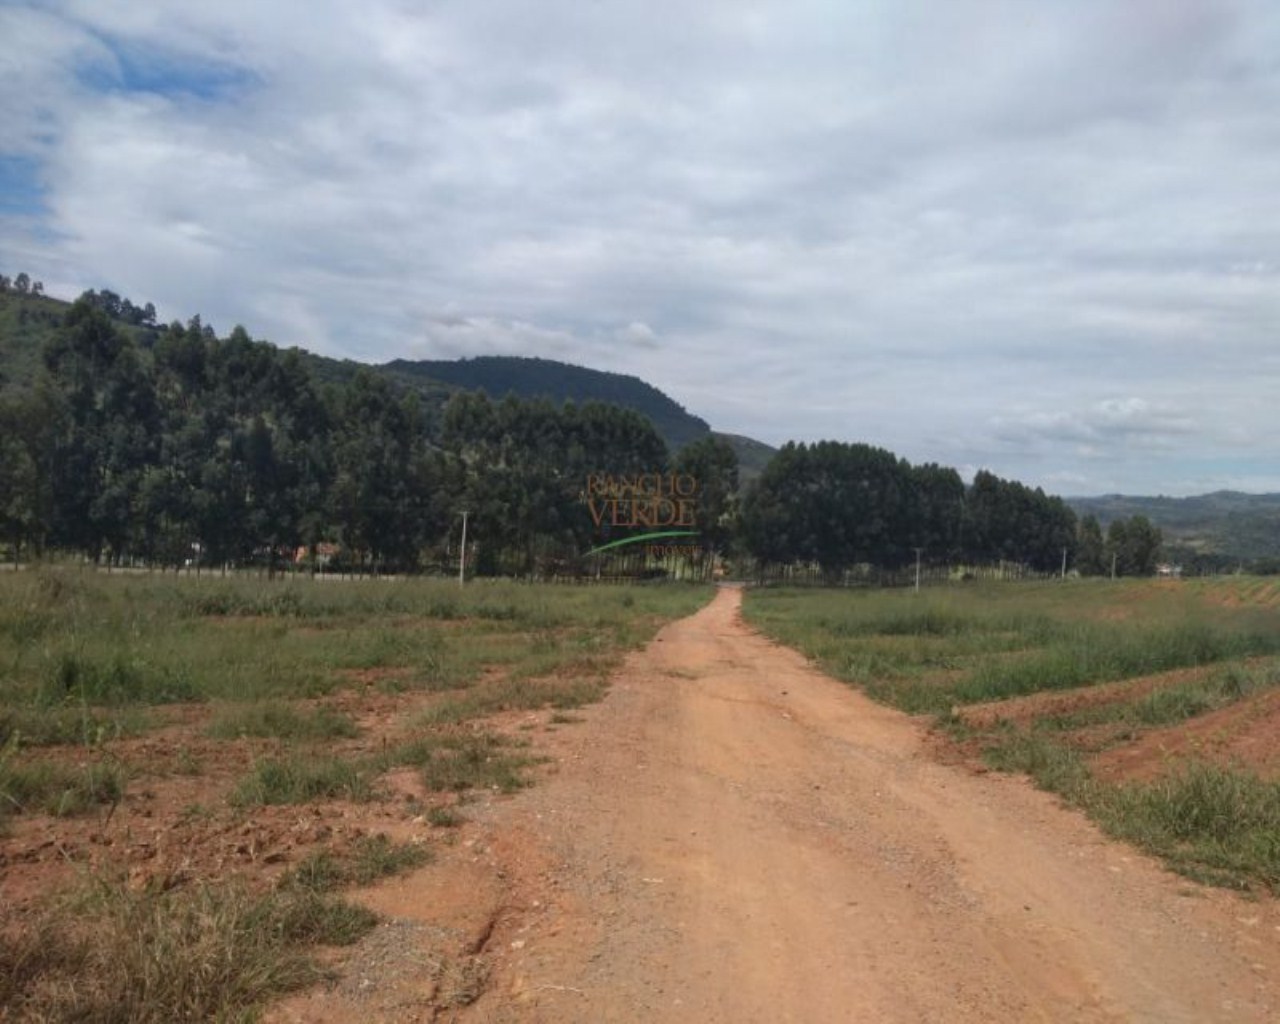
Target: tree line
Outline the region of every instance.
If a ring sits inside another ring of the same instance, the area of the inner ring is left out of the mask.
[[[12,278],[0,273],[0,293],[12,291],[23,296],[41,296],[44,292],[44,283],[38,280],[33,280],[27,272],[19,272]]]
[[[586,514],[583,489],[589,474],[675,472],[697,479],[700,541],[712,549],[770,565],[809,563],[833,574],[856,564],[902,567],[921,555],[930,562],[1010,560],[1043,572],[1059,568],[1063,554],[1082,572],[1110,572],[1113,553],[1118,574],[1149,572],[1160,539],[1149,523],[1113,523],[1105,539],[1087,517],[1081,524],[1061,499],[983,471],[967,486],[955,470],[934,464],[913,465],[880,448],[833,442],[785,445],[745,494],[739,487],[736,456],[725,441],[708,435],[671,453],[650,420],[634,411],[597,402],[566,403],[458,392],[441,409],[428,409],[420,394],[368,369],[343,382],[317,383],[302,353],[252,339],[241,326],[222,339],[197,317],[160,327],[150,303],[140,307],[110,292],[88,292],[73,304],[41,353],[42,372],[30,386],[10,386],[0,397],[0,534],[15,559],[60,549],[106,564],[279,566],[298,559],[374,571],[409,571],[456,566],[459,519],[466,512],[478,572],[522,574],[582,571],[580,554],[627,531]]]
[[[650,423],[636,413],[596,403],[556,407],[547,402],[492,401],[480,395],[458,394],[445,409],[443,436],[432,436],[420,396],[366,370],[347,383],[316,386],[300,353],[254,340],[239,326],[223,340],[197,318],[157,330],[150,346],[137,343],[111,316],[154,318],[149,309],[89,294],[76,301],[42,355],[43,372],[31,387],[8,388],[0,402],[0,528],[15,557],[54,549],[79,552],[94,562],[169,565],[280,564],[299,550],[336,549],[348,567],[413,571],[446,557],[462,509],[474,513],[472,538],[492,571],[534,571],[538,557],[589,541],[579,498],[585,473],[603,466],[645,469],[668,462],[666,447]]]
[[[740,534],[748,552],[767,568],[811,563],[833,578],[858,565],[898,570],[918,559],[928,564],[984,564],[1009,561],[1043,574],[1068,570],[1084,575],[1149,575],[1155,571],[1162,544],[1161,532],[1142,516],[1112,521],[1105,538],[1095,517],[1079,520],[1063,499],[981,470],[967,486],[956,470],[931,463],[916,466],[888,451],[867,445],[825,441],[814,444],[792,443],[781,449],[743,500]]]

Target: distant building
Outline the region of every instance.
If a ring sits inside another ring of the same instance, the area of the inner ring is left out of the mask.
[[[327,567],[339,552],[339,545],[322,541],[315,546],[315,563],[317,567]],[[297,565],[308,564],[310,556],[310,549],[306,546],[301,546],[296,549],[293,562]]]
[[[1156,570],[1156,576],[1163,578],[1180,578],[1182,574],[1182,566],[1168,563],[1162,563],[1157,565]]]

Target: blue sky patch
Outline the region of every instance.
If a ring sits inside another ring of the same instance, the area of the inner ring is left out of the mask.
[[[80,69],[79,76],[82,83],[97,92],[145,93],[168,97],[215,101],[226,98],[257,82],[257,76],[243,68],[228,64],[208,61],[188,54],[162,53],[140,47],[125,45],[103,38],[102,43],[109,48],[116,60],[115,66],[98,64]]]
[[[39,178],[39,163],[32,158],[0,155],[0,214],[14,214],[31,215],[39,213],[43,207],[46,190]]]

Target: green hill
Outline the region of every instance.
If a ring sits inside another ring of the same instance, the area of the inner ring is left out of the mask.
[[[1203,495],[1183,498],[1112,495],[1067,499],[1079,516],[1094,515],[1104,527],[1113,519],[1144,515],[1164,532],[1167,547],[1196,555],[1245,560],[1280,558],[1280,494],[1256,495],[1233,491],[1219,491]]]
[[[482,390],[495,399],[510,394],[523,398],[547,397],[555,403],[596,401],[632,409],[649,418],[672,450],[710,433],[708,422],[690,413],[658,389],[636,377],[590,369],[541,358],[487,356],[449,361],[396,360],[377,367],[349,360],[337,360],[298,349],[308,370],[319,383],[345,384],[361,369],[370,369],[419,394],[434,423],[451,395],[461,390]],[[29,384],[38,372],[42,345],[57,330],[71,303],[54,297],[25,295],[12,290],[0,292],[0,386]],[[137,322],[140,309],[112,294],[104,291],[108,311],[122,328],[131,333],[144,351],[149,350],[163,325]],[[754,480],[775,450],[744,436],[722,434],[738,454],[743,481]]]
[[[40,368],[41,350],[46,340],[55,334],[71,306],[70,302],[49,296],[24,294],[9,289],[0,292],[0,384],[26,385],[32,382]],[[153,324],[134,322],[116,317],[116,323],[144,349],[149,349],[157,336],[159,329]]]
[[[776,449],[764,443],[745,436],[725,433],[715,432],[715,436],[727,442],[738,458],[740,483],[745,486],[759,477],[768,463],[777,453]]]
[[[2,291],[0,295],[0,385],[7,383],[24,384],[34,378],[39,366],[41,348],[44,342],[60,325],[69,304],[56,299],[39,296],[22,295],[14,291]]]
[[[678,448],[709,433],[711,428],[705,421],[689,413],[661,391],[636,377],[590,369],[547,359],[525,357],[483,356],[451,361],[418,361],[396,360],[379,367],[402,378],[441,382],[458,389],[483,391],[496,400],[510,394],[523,399],[547,398],[557,403],[597,401],[632,409],[650,419],[671,448]]]

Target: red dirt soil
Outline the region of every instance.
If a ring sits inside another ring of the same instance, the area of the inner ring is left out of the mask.
[[[168,887],[193,879],[220,880],[235,876],[253,882],[268,882],[318,847],[341,848],[363,835],[383,832],[395,838],[424,842],[438,831],[421,820],[425,807],[455,799],[427,792],[413,776],[384,778],[385,799],[368,803],[326,802],[300,806],[256,807],[239,811],[227,805],[227,795],[258,758],[303,752],[308,748],[262,739],[212,739],[203,734],[211,713],[204,707],[184,706],[162,711],[168,723],[139,737],[110,741],[102,751],[57,746],[33,750],[25,761],[49,760],[74,765],[106,758],[127,767],[129,781],[121,804],[78,817],[56,818],[33,813],[12,818],[0,835],[0,906],[13,912],[74,882],[88,870],[124,875],[132,885]],[[438,696],[384,694],[368,687],[362,692],[343,691],[316,704],[351,714],[365,731],[361,738],[325,741],[324,755],[369,755],[390,739],[409,715]]]
[[[581,714],[586,722],[545,736],[554,763],[542,785],[511,798],[492,797],[467,809],[472,819],[435,865],[367,893],[366,900],[392,917],[344,963],[340,982],[277,1006],[272,1022],[474,1021],[501,1022],[1149,1021],[1167,1022],[1280,1020],[1280,911],[1275,904],[1189,884],[1128,847],[1108,841],[1089,822],[1018,777],[983,775],[933,760],[922,723],[874,703],[749,630],[738,617],[739,593],[725,589],[708,609],[666,628],[648,648],[630,658],[603,703]]]
[[[1038,718],[1065,714],[1088,708],[1138,699],[1157,690],[1204,679],[1213,669],[1205,667],[1178,670],[1106,684],[1092,685],[1057,691],[1046,691],[998,701],[970,705],[956,709],[958,716],[965,724],[979,728],[989,728],[1001,722],[1026,725]]]
[[[1238,767],[1272,779],[1280,778],[1280,690],[1273,690],[1177,725],[1149,730],[1130,743],[1101,753],[1091,761],[1094,773],[1104,780],[1150,780],[1175,769],[1188,760],[1197,760],[1225,767]]]

